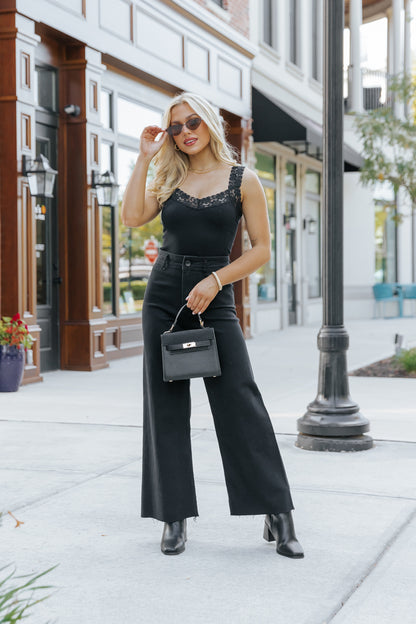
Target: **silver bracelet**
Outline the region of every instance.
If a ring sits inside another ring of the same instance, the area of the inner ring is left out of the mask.
[[[221,282],[216,272],[214,271],[213,270],[212,274],[217,282],[218,290],[221,291],[223,287]]]

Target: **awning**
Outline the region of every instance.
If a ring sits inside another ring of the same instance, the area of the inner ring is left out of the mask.
[[[255,142],[265,142],[276,141],[293,149],[298,153],[303,153],[322,161],[322,127],[311,119],[274,99],[253,88],[252,93],[253,137]],[[358,171],[365,161],[355,150],[344,144],[344,172]]]

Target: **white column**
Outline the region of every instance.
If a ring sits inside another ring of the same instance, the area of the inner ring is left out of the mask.
[[[362,0],[350,0],[350,13],[349,17],[350,33],[350,78],[349,82],[350,92],[350,110],[360,114],[363,110],[363,96],[361,70],[361,56],[360,33],[360,29],[362,22]]]
[[[386,12],[387,20],[388,20],[387,27],[387,73],[392,75],[393,71],[393,24],[392,11],[390,7]]]
[[[397,75],[403,71],[403,61],[401,52],[402,50],[402,40],[401,17],[403,6],[403,0],[393,0],[393,40],[392,44],[393,50],[393,59],[392,74]],[[397,102],[397,98],[395,97],[394,110],[397,117],[403,117],[404,110],[402,103]]]
[[[402,70],[401,54],[402,44],[401,21],[401,14],[403,7],[403,0],[393,0],[393,43],[393,73],[396,74],[400,73]]]
[[[411,0],[405,0],[405,4],[404,27],[404,71],[406,76],[410,77],[412,72],[411,47]],[[411,110],[411,103],[405,103],[405,114],[408,118]]]

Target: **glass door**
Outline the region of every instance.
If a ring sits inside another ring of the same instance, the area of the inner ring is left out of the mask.
[[[288,289],[287,293],[288,299],[288,319],[289,325],[297,324],[297,286],[296,263],[296,224],[295,203],[291,201],[286,201],[285,208],[284,222],[285,228],[285,263],[286,281]]]
[[[41,328],[40,341],[40,371],[45,371],[59,369],[59,285],[61,281],[59,274],[58,245],[58,228],[55,198],[38,198],[35,210],[36,218],[36,267],[37,289],[37,315],[38,323]],[[56,128],[44,124],[36,123],[36,156],[42,154],[47,157],[51,166],[56,169],[56,138],[57,132]],[[54,193],[56,197],[57,188],[55,183]]]

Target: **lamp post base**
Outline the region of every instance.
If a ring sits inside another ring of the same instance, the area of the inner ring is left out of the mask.
[[[346,360],[346,353],[349,343],[348,334],[343,326],[323,326],[320,331],[318,337],[318,347],[320,351],[320,357],[318,393],[314,401],[308,405],[307,412],[297,422],[298,435],[296,446],[305,450],[326,451],[332,451],[337,452],[367,450],[373,446],[372,438],[363,434],[369,431],[370,424],[367,418],[360,413],[358,404],[350,398]]]
[[[373,447],[373,440],[370,436],[364,435],[338,438],[311,436],[303,434],[298,434],[297,440],[295,443],[296,446],[304,450],[317,451],[340,452],[354,452],[368,450]]]

